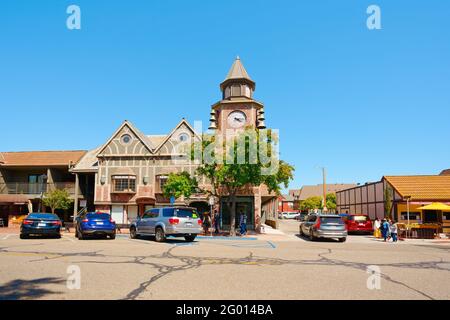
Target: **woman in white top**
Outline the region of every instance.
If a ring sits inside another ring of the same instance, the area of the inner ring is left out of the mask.
[[[374,222],[374,226],[373,224],[374,230],[374,237],[377,238],[381,238],[381,233],[380,229],[381,227],[381,223],[379,219],[377,217],[375,221]]]

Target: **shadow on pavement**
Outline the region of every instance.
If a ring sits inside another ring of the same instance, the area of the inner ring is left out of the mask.
[[[11,281],[5,284],[0,286],[0,300],[23,300],[36,299],[41,298],[48,295],[57,294],[61,292],[52,291],[44,288],[41,286],[52,284],[61,284],[65,282],[65,280],[60,278],[54,278],[49,277],[47,278],[43,278],[31,280],[23,280],[19,279]]]
[[[309,237],[307,237],[303,235],[297,234],[295,234],[296,237],[305,241],[310,242],[326,242],[339,243],[339,241],[334,239],[324,238],[317,238],[313,241],[310,240]]]

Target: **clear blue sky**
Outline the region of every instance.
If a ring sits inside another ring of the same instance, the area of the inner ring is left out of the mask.
[[[229,0],[211,1],[198,0],[184,1],[167,0],[139,1],[64,0],[45,1],[3,0],[0,4],[0,151],[90,149],[102,144],[126,118],[147,134],[167,133],[182,119],[208,121],[210,106],[220,98],[219,84],[224,78],[236,55],[240,56],[249,73],[257,83],[256,98],[266,104],[267,125],[281,130],[281,157],[296,166],[296,178],[291,187],[321,183],[320,165],[328,168],[330,182],[361,182],[379,180],[383,174],[435,174],[450,166],[450,4],[448,0],[415,1],[348,0],[310,1]],[[69,31],[66,27],[66,7],[71,4],[80,5],[82,12],[82,31]],[[366,27],[366,7],[377,3],[382,9],[382,31],[369,31]]]

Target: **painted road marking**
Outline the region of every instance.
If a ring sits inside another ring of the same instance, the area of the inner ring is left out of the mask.
[[[7,234],[6,236],[1,239],[2,240],[7,240],[9,237],[14,236],[19,236],[16,234]]]
[[[235,240],[242,241],[255,241],[259,239],[255,237],[241,238],[243,237],[214,237],[198,236],[197,239],[202,240],[209,240],[211,241],[216,240],[223,241],[221,240],[226,240],[230,241],[232,240],[237,241]]]

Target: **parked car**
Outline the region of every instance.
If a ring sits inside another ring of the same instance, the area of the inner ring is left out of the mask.
[[[84,213],[76,218],[75,235],[79,240],[83,240],[88,236],[99,237],[115,239],[116,235],[116,222],[112,219],[110,214],[104,213]]]
[[[308,215],[308,214],[303,212],[299,214],[296,218],[296,220],[300,221],[304,221],[305,219]]]
[[[300,235],[309,237],[310,240],[313,241],[319,238],[333,238],[337,239],[341,242],[346,242],[348,234],[346,225],[342,218],[338,215],[314,214],[309,214],[306,218],[300,225]]]
[[[156,208],[148,210],[144,214],[131,224],[130,229],[130,236],[133,240],[142,236],[155,236],[156,242],[164,242],[168,236],[177,237],[184,237],[187,242],[193,242],[202,231],[202,221],[198,215],[196,209],[187,207],[169,207],[165,208]]]
[[[368,215],[362,214],[348,214],[343,217],[343,219],[347,226],[348,232],[351,233],[357,233],[372,234],[373,232],[373,225]]]
[[[296,219],[300,214],[297,212],[283,212],[282,214],[282,218],[285,219]]]
[[[22,221],[20,231],[20,239],[25,239],[31,236],[53,236],[57,238],[61,238],[61,232],[62,223],[60,219],[57,215],[53,214],[41,213],[31,213]]]

